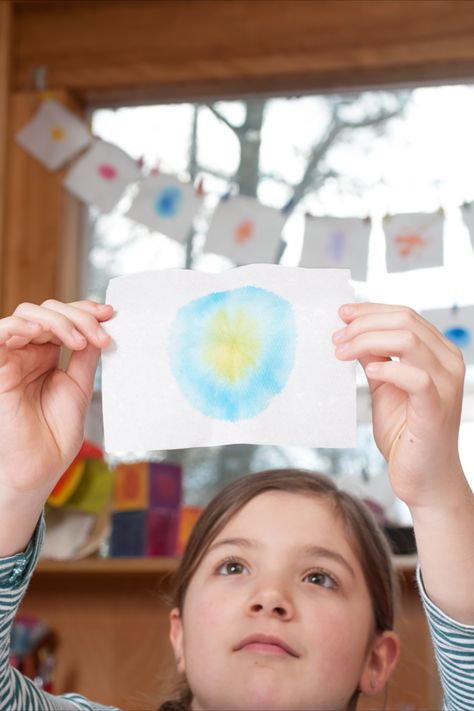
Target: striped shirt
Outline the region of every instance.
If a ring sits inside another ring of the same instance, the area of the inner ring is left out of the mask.
[[[80,694],[72,693],[56,696],[41,690],[31,680],[9,665],[10,630],[19,605],[27,587],[37,561],[44,531],[44,522],[41,518],[26,551],[0,560],[0,711],[120,711],[116,708],[88,700]],[[424,590],[419,569],[417,577],[421,597],[427,616],[444,693],[444,710],[449,711],[474,711],[474,627],[459,623],[447,616],[429,600]]]

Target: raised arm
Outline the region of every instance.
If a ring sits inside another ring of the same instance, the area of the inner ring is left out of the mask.
[[[424,586],[431,601],[450,617],[464,624],[474,625],[474,496],[462,470],[458,449],[458,440],[465,368],[460,351],[433,326],[409,308],[371,304],[355,304],[342,307],[340,313],[347,326],[334,336],[337,357],[343,360],[359,359],[366,373],[371,391],[374,435],[377,445],[387,460],[390,480],[396,495],[407,504],[412,514]]]
[[[100,350],[111,340],[99,324],[112,316],[113,308],[88,301],[65,304],[55,301],[47,301],[43,305],[21,304],[11,316],[0,320],[0,558],[11,556],[24,550],[34,530],[46,499],[61,475],[77,453],[83,438],[84,421],[92,390],[94,375]],[[64,345],[73,352],[65,371],[59,368],[60,349]]]

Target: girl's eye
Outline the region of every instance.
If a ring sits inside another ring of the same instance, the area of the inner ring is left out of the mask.
[[[217,574],[226,576],[237,575],[248,575],[249,573],[248,568],[244,564],[237,560],[233,559],[229,559],[221,563],[216,570]]]
[[[305,576],[303,580],[315,585],[320,586],[325,588],[336,589],[338,585],[335,579],[329,574],[323,571],[312,571]]]

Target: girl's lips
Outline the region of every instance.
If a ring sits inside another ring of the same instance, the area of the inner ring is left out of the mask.
[[[270,654],[296,657],[300,656],[283,640],[277,637],[263,634],[257,634],[244,638],[234,649],[234,651],[244,650]]]

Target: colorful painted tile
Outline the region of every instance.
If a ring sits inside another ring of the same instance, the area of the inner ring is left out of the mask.
[[[147,529],[147,511],[126,511],[114,512],[112,515],[112,531],[110,545],[110,555],[114,557],[140,556],[144,556],[146,551]]]
[[[147,462],[137,462],[128,464],[121,464],[116,467],[114,471],[114,509],[118,511],[142,509],[148,508],[149,496],[149,466]]]
[[[177,555],[177,547],[179,523],[179,510],[172,511],[165,509],[153,509],[148,511],[147,518],[147,537],[146,554],[149,556],[159,556],[170,557]]]
[[[175,510],[180,507],[182,491],[182,470],[180,466],[175,464],[156,462],[149,463],[149,507],[152,508]]]
[[[177,551],[180,556],[183,553],[188,541],[190,535],[202,511],[202,507],[197,507],[183,506],[180,511],[178,539]]]

